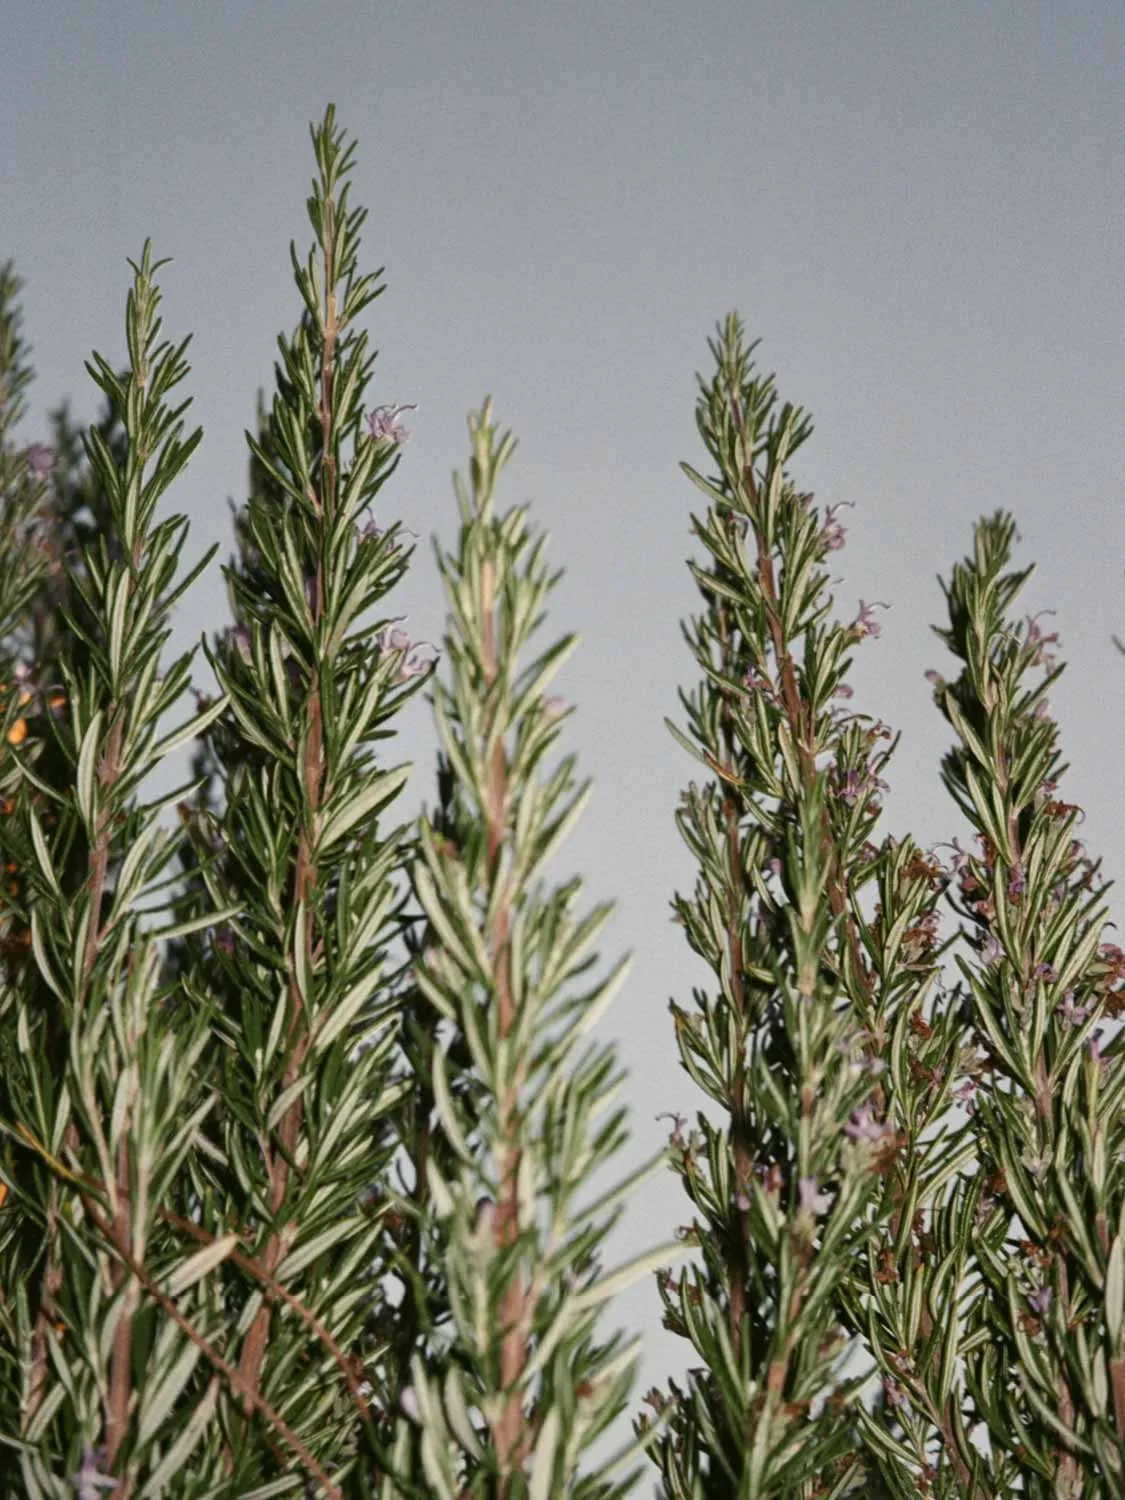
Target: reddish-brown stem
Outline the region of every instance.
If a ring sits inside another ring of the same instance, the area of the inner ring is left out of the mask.
[[[312,897],[317,883],[310,824],[320,806],[325,773],[321,686],[318,662],[313,669],[308,702],[309,725],[303,771],[307,815],[299,833],[293,888],[295,906],[302,913],[301,928],[294,935],[294,943],[304,945],[306,973],[314,973],[315,914]],[[320,407],[322,459],[319,494],[316,499],[323,535],[334,514],[336,495],[336,467],[333,449],[333,381],[338,333],[335,276],[334,201],[326,201],[323,239],[326,297]],[[299,1098],[288,1109],[280,1122],[277,1151],[262,1142],[270,1189],[270,1208],[275,1224],[262,1256],[263,1267],[272,1276],[291,1246],[297,1227],[291,1220],[281,1227],[276,1222],[288,1191],[290,1164],[294,1157],[303,1119],[303,1103]],[[294,952],[287,957],[290,1015],[287,1037],[288,1062],[283,1077],[284,1089],[296,1082],[308,1051],[309,1038]],[[263,1302],[248,1333],[239,1362],[239,1373],[246,1389],[257,1395],[271,1320],[271,1306]],[[324,562],[322,551],[317,563],[313,609],[314,621],[318,624],[325,608]]]
[[[727,860],[727,940],[730,966],[732,1003],[735,1013],[733,1071],[731,1081],[731,1141],[735,1172],[736,1220],[727,1255],[728,1305],[728,1329],[735,1360],[741,1360],[743,1324],[745,1318],[748,1271],[746,1243],[750,1209],[740,1206],[748,1196],[753,1166],[746,1114],[746,1052],[748,1024],[740,904],[742,864],[738,806],[729,788],[723,794]],[[722,713],[725,768],[729,785],[737,782],[734,736],[729,703],[724,701]],[[718,630],[724,670],[730,673],[732,649],[726,626],[726,612],[720,604],[718,608]]]
[[[117,1248],[130,1272],[144,1287],[166,1314],[204,1354],[212,1364],[243,1396],[249,1406],[260,1411],[270,1425],[280,1433],[300,1461],[335,1500],[339,1500],[340,1492],[316,1459],[268,1402],[246,1384],[239,1372],[224,1359],[181,1313],[171,1298],[161,1291],[143,1265],[132,1254],[130,1250]],[[112,1228],[91,1200],[86,1198],[85,1205],[93,1223],[108,1240],[116,1242]]]
[[[354,1361],[346,1355],[320,1320],[292,1293],[267,1272],[261,1261],[238,1250],[233,1250],[229,1259],[262,1284],[269,1295],[289,1306],[331,1353],[343,1375],[360,1414],[367,1423],[371,1421],[370,1404],[361,1394]],[[162,1207],[157,1207],[156,1217],[202,1244],[213,1244],[216,1237],[200,1226]],[[109,1195],[105,1184],[83,1173],[76,1171],[67,1175],[77,1184],[103,1196]],[[50,1166],[58,1165],[27,1128],[21,1128],[20,1133],[29,1148],[36,1151]],[[73,1154],[77,1149],[77,1131],[72,1121],[67,1133],[67,1143]],[[52,1280],[51,1291],[58,1292],[62,1281],[61,1269],[48,1273]],[[54,1316],[54,1307],[52,1302],[47,1310]],[[52,1190],[57,1189],[57,1183],[52,1183]]]
[[[512,1472],[520,1460],[523,1414],[521,1393],[516,1388],[527,1358],[526,1295],[522,1270],[517,1267],[502,1297],[499,1312],[502,1334],[500,1375],[502,1388],[511,1392],[492,1433],[500,1467],[499,1493],[502,1500],[509,1491]],[[518,1177],[521,1158],[519,1139],[519,1069],[500,1102],[499,1119],[502,1157],[500,1191],[494,1222],[495,1243],[502,1252],[516,1243],[519,1235]],[[503,737],[498,735],[489,773],[487,847],[491,878],[499,879],[507,822],[507,768]],[[491,935],[491,952],[498,1012],[499,1036],[508,1037],[516,1024],[510,973],[510,913],[505,903],[497,912]],[[489,560],[483,568],[484,666],[487,684],[492,685],[498,672],[494,614],[495,609],[493,564]]]

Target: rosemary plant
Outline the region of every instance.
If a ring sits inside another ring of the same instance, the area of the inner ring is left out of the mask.
[[[219,778],[227,800],[220,814],[203,801],[182,810],[195,835],[196,875],[209,892],[211,909],[239,909],[196,962],[222,1004],[214,1009],[223,1122],[215,1151],[195,1164],[195,1188],[214,1242],[239,1240],[211,1285],[214,1300],[232,1312],[229,1360],[237,1372],[220,1401],[223,1484],[235,1495],[301,1470],[335,1494],[378,1450],[378,1422],[363,1375],[381,1299],[375,1252],[381,1231],[382,1179],[393,1147],[387,1116],[401,1090],[390,1077],[398,1020],[387,950],[399,926],[396,875],[409,831],[379,821],[406,781],[407,768],[380,765],[373,747],[393,732],[386,726],[425,678],[420,663],[391,639],[386,618],[369,619],[406,571],[409,554],[396,524],[379,529],[367,512],[396,466],[403,431],[382,408],[365,424],[363,401],[374,358],[355,322],[382,288],[356,269],[364,210],[348,210],[348,181],[353,155],[330,111],[313,135],[318,171],[308,207],[317,247],[293,272],[306,310],[292,340],[281,340],[276,392],[260,439],[247,434],[254,461],[250,502],[235,520],[241,555],[226,571],[235,624],[207,654],[231,711],[213,727],[200,770]]]
[[[968,1097],[979,1158],[971,1238],[979,1270],[965,1341],[967,1379],[999,1464],[987,1493],[1072,1500],[1125,1495],[1125,1175],[1125,1079],[1117,1036],[1103,1047],[1104,1022],[1125,1010],[1125,954],[1103,939],[1107,885],[1073,833],[1082,811],[1056,794],[1064,768],[1046,694],[1063,669],[1050,650],[1058,639],[1031,617],[1020,625],[1009,618],[1010,608],[1033,569],[1008,573],[1015,532],[1013,519],[1000,512],[976,527],[973,556],[957,566],[947,587],[949,626],[937,632],[963,665],[954,683],[935,678],[935,698],[960,740],[942,763],[943,781],[976,830],[979,849],[957,857],[961,912],[969,924],[971,956],[957,959],[968,984],[967,1010],[977,1051]]]
[[[540,1500],[559,1495],[613,1500],[630,1485],[635,1444],[604,1463],[587,1467],[583,1454],[626,1407],[636,1343],[599,1331],[600,1311],[611,1296],[668,1255],[668,1248],[606,1273],[599,1258],[626,1196],[656,1162],[611,1184],[589,1182],[611,1164],[626,1138],[625,1111],[613,1101],[621,1079],[612,1049],[588,1039],[626,973],[624,960],[603,979],[575,987],[596,961],[591,947],[611,912],[608,903],[578,916],[579,879],[548,889],[541,870],[582,811],[590,786],[576,784],[574,756],[547,764],[569,709],[544,694],[577,641],[569,635],[534,653],[531,647],[555,581],[523,507],[496,516],[493,488],[515,442],[495,429],[488,401],[471,422],[471,491],[455,476],[462,525],[457,549],[437,555],[451,614],[444,645],[451,680],[434,682],[433,701],[444,757],[440,813],[423,819],[412,884],[428,925],[414,977],[439,1031],[429,1077],[414,1082],[432,1093],[435,1127],[449,1149],[426,1157],[424,1180],[407,1181],[403,1212],[420,1223],[406,1296],[419,1296],[419,1272],[435,1266],[447,1316],[418,1319],[430,1334],[414,1355],[396,1453],[397,1482],[388,1481],[386,1496],[418,1486],[425,1495]]]
[[[710,345],[718,369],[696,405],[699,431],[720,476],[711,480],[682,465],[710,505],[692,529],[709,556],[691,568],[706,608],[684,633],[704,677],[695,694],[681,694],[689,733],[668,726],[711,777],[686,791],[676,821],[700,868],[694,896],[674,899],[675,918],[716,977],[715,993],[696,989],[693,1009],[671,1003],[681,1063],[712,1105],[691,1127],[678,1117],[672,1135],[675,1168],[696,1214],[683,1236],[702,1249],[702,1264],[658,1278],[667,1326],[689,1340],[701,1362],[680,1386],[650,1393],[648,1403],[668,1421],[657,1449],[664,1491],[680,1500],[700,1493],[746,1497],[842,1495],[870,1483],[879,1463],[864,1460],[862,1433],[881,1430],[854,1405],[864,1375],[844,1375],[845,1331],[865,1333],[870,1293],[906,1246],[921,1204],[956,1169],[957,1143],[923,1169],[920,1139],[946,1106],[958,1028],[948,1016],[935,1028],[920,1012],[936,971],[937,868],[912,842],[871,844],[891,731],[843,708],[850,648],[880,631],[869,604],[851,625],[833,624],[824,558],[843,543],[843,527],[831,510],[822,522],[786,470],[812,426],[799,409],[776,405],[774,380],[756,375],[739,319],[731,315]],[[924,1477],[927,1429],[917,1434],[914,1478]],[[881,905],[866,918],[860,896],[874,882]],[[875,1353],[891,1378],[884,1341],[875,1330]]]
[[[249,1494],[256,1487],[283,1494],[310,1478],[338,1496],[375,1421],[361,1380],[364,1342],[381,1298],[371,1255],[379,1235],[380,1176],[392,1148],[386,1118],[399,1090],[389,1068],[395,1029],[386,946],[399,927],[394,869],[402,863],[406,828],[382,837],[376,817],[400,790],[407,769],[373,766],[371,747],[423,675],[380,621],[352,628],[402,576],[407,556],[395,529],[362,518],[395,464],[402,433],[395,410],[381,407],[363,427],[363,398],[372,360],[353,325],[378,289],[355,269],[362,212],[346,207],[351,157],[330,111],[313,136],[319,171],[309,207],[321,259],[293,265],[306,311],[283,356],[266,442],[250,445],[274,487],[250,501],[254,577],[229,570],[236,627],[210,656],[223,693],[190,722],[154,744],[156,722],[186,689],[189,656],[158,676],[166,618],[187,583],[171,587],[186,521],[153,522],[154,506],[196,445],[164,398],[186,374],[182,348],[156,347],[158,299],[148,247],[131,292],[126,330],[132,365],[121,379],[98,356],[92,369],[125,429],[120,462],[95,429],[86,440],[109,522],[72,575],[89,618],[66,617],[90,654],[83,672],[64,661],[70,782],[61,794],[37,773],[33,743],[3,768],[20,785],[11,822],[32,871],[28,901],[35,983],[4,990],[17,1044],[5,1057],[6,1190],[17,1199],[16,1239],[34,1225],[41,1241],[34,1273],[5,1288],[5,1443],[18,1457],[21,1492],[37,1496],[115,1485],[118,1496]],[[196,836],[195,889],[172,899],[180,919],[153,932],[140,911],[182,837],[156,825],[163,804],[137,805],[136,788],[161,759],[214,724],[208,754],[228,779],[223,817],[184,815]],[[59,870],[82,841],[89,852],[78,891],[65,891]],[[62,1025],[65,1067],[41,1043],[51,1025]],[[54,1016],[35,1000],[44,981],[54,997]],[[216,926],[218,940],[201,947],[192,934]]]
[[[175,1036],[159,1006],[159,941],[175,931],[146,927],[139,902],[154,891],[172,852],[170,836],[157,823],[162,804],[140,804],[136,791],[149,772],[204,724],[198,717],[157,740],[157,723],[186,690],[191,652],[158,675],[170,610],[206,558],[179,584],[173,582],[188,523],[178,516],[154,525],[156,503],[189,459],[200,433],[183,436],[182,412],[165,399],[187,374],[183,348],[158,343],[156,268],[147,244],[129,296],[126,329],[131,364],[122,379],[97,355],[89,368],[125,428],[124,463],[118,463],[95,429],[86,450],[112,517],[115,548],[103,536],[86,547],[82,573],[70,573],[87,610],[85,670],[62,659],[66,706],[64,728],[47,715],[43,726],[70,765],[65,792],[36,774],[36,752],[46,736],[7,738],[19,785],[4,835],[20,850],[36,982],[5,995],[14,1012],[16,1046],[5,1055],[4,1123],[19,1226],[42,1240],[33,1272],[10,1287],[16,1360],[4,1388],[6,1466],[32,1498],[68,1493],[67,1472],[86,1477],[103,1464],[124,1473],[174,1471],[190,1444],[191,1422],[169,1433],[170,1399],[184,1362],[184,1334],[172,1324],[157,1338],[147,1298],[190,1309],[200,1268],[170,1241],[159,1212],[212,1102],[199,1088],[195,1065],[208,1040],[205,1007]],[[85,851],[82,883],[68,891],[59,877],[75,844]],[[66,1047],[51,1045],[61,1028]]]
[[[1061,799],[1058,730],[1047,710],[1056,636],[1009,614],[1028,572],[1008,572],[1016,527],[1004,513],[983,521],[946,589],[956,681],[933,676],[937,704],[958,737],[941,774],[979,845],[946,865],[910,838],[873,840],[895,736],[848,706],[851,649],[879,631],[874,604],[835,622],[825,559],[845,541],[835,507],[821,517],[789,472],[812,423],[756,371],[737,316],[720,326],[696,419],[716,476],[683,470],[708,500],[691,569],[704,605],[684,632],[702,677],[674,734],[705,770],[676,813],[699,874],[673,911],[713,981],[671,1007],[680,1061],[706,1102],[645,1168],[613,1178],[626,1130],[616,1053],[590,1036],[626,975],[625,961],[593,978],[609,904],[579,913],[580,881],[548,885],[543,869],[586,805],[572,754],[553,758],[569,709],[546,692],[576,641],[536,642],[557,575],[523,507],[497,515],[494,489],[515,443],[494,426],[490,401],[470,418],[470,483],[456,475],[460,538],[437,557],[450,611],[433,704],[440,740],[437,804],[415,826],[385,823],[409,771],[381,757],[397,714],[435,666],[388,612],[411,557],[400,527],[368,513],[399,462],[405,406],[364,408],[374,359],[357,321],[383,288],[357,267],[363,212],[347,205],[354,153],[329,110],[313,132],[312,251],[292,264],[302,310],[259,418],[227,581],[234,624],[204,645],[219,691],[167,730],[189,684],[191,651],[161,668],[173,608],[209,558],[179,576],[187,521],[155,512],[199,440],[170,398],[187,374],[185,346],[160,341],[158,269],[147,243],[128,295],[124,370],[95,355],[89,369],[109,405],[79,443],[65,407],[55,414],[53,445],[14,441],[31,373],[11,265],[0,275],[0,1494],[40,1500],[257,1500],[297,1492],[337,1500],[620,1500],[648,1448],[666,1500],[1125,1500],[1125,1069],[1111,1023],[1125,1010],[1125,952],[1105,939],[1107,883],[1074,835],[1081,809]],[[604,1461],[591,1455],[627,1407],[637,1345],[602,1322],[608,1300],[655,1268],[664,1317],[696,1358],[685,1379],[649,1393],[632,1442]],[[639,1181],[669,1156],[693,1211],[676,1244],[605,1271],[608,1237]],[[189,785],[145,803],[145,778],[189,740],[201,741]],[[678,1276],[667,1260],[687,1246],[700,1255]],[[962,924],[941,940],[943,902]]]

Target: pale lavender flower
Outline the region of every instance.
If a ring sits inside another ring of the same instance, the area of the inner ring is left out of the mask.
[[[1022,864],[1017,862],[1013,869],[1008,882],[1007,892],[1009,899],[1015,900],[1023,895],[1026,890],[1026,877]]]
[[[410,436],[409,431],[402,427],[399,419],[402,412],[417,409],[417,404],[405,404],[396,406],[384,405],[375,408],[368,416],[368,425],[372,436],[377,439],[386,438],[400,447]]]
[[[52,447],[41,443],[32,443],[24,452],[25,461],[36,479],[42,479],[52,472],[56,465],[57,459],[55,451]]]
[[[1032,977],[1033,980],[1042,980],[1049,983],[1055,980],[1056,976],[1055,971],[1051,965],[1044,962],[1040,962],[1036,964]]]
[[[843,783],[838,790],[838,794],[844,802],[853,807],[857,800],[861,787],[858,773],[853,769],[848,769],[845,774]]]
[[[420,649],[432,652],[432,657],[420,656],[416,650],[402,666],[398,675],[400,681],[422,674],[431,668],[439,658],[439,654],[435,648],[427,643],[423,643]]]
[[[881,634],[881,627],[872,617],[872,611],[877,608],[889,609],[890,605],[877,601],[868,603],[861,599],[859,612],[850,629],[857,633],[860,639],[869,637],[878,638]]]
[[[118,1480],[103,1473],[99,1467],[105,1455],[101,1449],[96,1450],[88,1443],[84,1446],[82,1467],[70,1476],[70,1483],[74,1486],[78,1500],[99,1500],[99,1491],[109,1491],[117,1489],[119,1484]]]
[[[988,933],[979,950],[979,957],[986,966],[999,961],[1002,955],[1002,948],[994,933]]]
[[[1057,644],[1059,639],[1057,633],[1045,634],[1039,625],[1037,616],[1027,616],[1026,623],[1027,627],[1026,638],[1027,644],[1037,646],[1031,661],[1032,665],[1050,668],[1055,664],[1056,657],[1047,650],[1048,644]],[[1054,610],[1043,610],[1040,614],[1053,614]]]
[[[854,690],[852,686],[845,682],[841,682],[834,691],[833,697],[844,699],[851,699],[854,695]]]
[[[966,1079],[954,1092],[952,1096],[955,1102],[963,1106],[969,1115],[975,1114],[975,1098],[977,1091],[977,1083],[971,1079]]]
[[[777,703],[777,696],[774,687],[766,677],[759,674],[751,667],[744,673],[742,681],[750,692],[761,694],[769,703]]]
[[[824,1215],[830,1208],[834,1197],[830,1193],[818,1191],[816,1178],[806,1176],[799,1179],[798,1188],[800,1209],[815,1216]]]
[[[826,509],[825,520],[822,535],[828,551],[839,550],[845,546],[846,531],[842,523],[836,519],[836,512],[845,505],[851,506],[853,502],[841,502]]]
[[[1051,1303],[1052,1295],[1052,1287],[1045,1285],[1035,1290],[1028,1295],[1028,1301],[1031,1306],[1041,1317],[1046,1315]]]
[[[740,1191],[735,1196],[733,1201],[735,1205],[740,1212],[747,1212],[750,1207],[750,1200],[746,1193]]]
[[[686,1149],[688,1144],[683,1132],[687,1122],[685,1118],[677,1113],[664,1112],[656,1116],[656,1120],[670,1119],[674,1125],[669,1137],[669,1143],[680,1149]]]
[[[926,680],[930,682],[935,688],[940,688],[945,686],[945,679],[934,669],[928,669],[924,675]]]
[[[398,651],[407,652],[411,649],[411,642],[406,632],[400,628],[387,626],[375,636],[375,640],[381,652],[385,653]]]
[[[951,873],[958,874],[963,872],[970,857],[967,851],[962,850],[958,841],[955,837],[949,846],[955,851],[951,863]]]

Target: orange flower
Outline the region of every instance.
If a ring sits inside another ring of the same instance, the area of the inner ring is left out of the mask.
[[[0,1208],[2,1208],[8,1194],[8,1190],[7,1185],[0,1181]]]
[[[8,732],[7,737],[8,742],[13,745],[21,745],[27,734],[27,723],[22,717],[15,720]],[[23,688],[20,693],[20,704],[24,705],[30,701],[32,696],[31,691]],[[0,690],[6,693],[8,689],[8,684],[0,684]]]

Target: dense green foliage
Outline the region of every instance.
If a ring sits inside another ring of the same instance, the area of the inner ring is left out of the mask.
[[[1059,670],[1038,620],[1017,620],[1012,518],[986,518],[946,588],[954,680],[935,679],[935,703],[956,736],[940,774],[977,843],[947,859],[879,829],[893,731],[848,707],[852,652],[879,629],[872,604],[838,621],[824,563],[845,532],[792,478],[812,422],[756,371],[737,316],[720,325],[696,409],[711,476],[682,465],[707,508],[692,520],[700,611],[683,629],[698,675],[671,730],[697,768],[674,815],[698,870],[672,911],[708,982],[672,1004],[669,1040],[701,1102],[657,1157],[629,1175],[616,1166],[629,1134],[616,1053],[591,1034],[628,973],[623,961],[594,976],[608,905],[582,911],[578,879],[552,885],[544,869],[587,802],[573,754],[558,753],[569,709],[547,691],[577,641],[539,642],[557,573],[525,507],[498,513],[495,488],[514,445],[485,406],[470,418],[469,482],[456,475],[457,540],[435,547],[449,614],[438,651],[413,644],[398,622],[411,551],[383,493],[400,462],[405,406],[367,405],[375,358],[359,320],[383,288],[358,260],[364,211],[348,206],[353,155],[330,110],[313,132],[312,249],[291,255],[300,313],[259,413],[227,577],[232,623],[201,644],[218,688],[185,714],[195,652],[164,662],[173,610],[211,558],[180,568],[188,521],[158,512],[201,437],[185,428],[186,346],[160,340],[158,264],[146,244],[127,298],[125,367],[92,356],[105,413],[85,431],[58,410],[50,444],[16,441],[31,373],[12,267],[0,273],[0,1495],[36,1500],[379,1495],[385,1500],[620,1500],[648,1469],[666,1500],[823,1500],[851,1495],[942,1500],[1092,1500],[1125,1492],[1125,1071],[1105,1025],[1124,1008],[1125,955],[1105,939],[1107,886],[1080,842],[1046,694]],[[691,1368],[648,1394],[622,1449],[604,1452],[631,1399],[637,1344],[607,1318],[615,1293],[653,1271],[666,1326],[686,1340]],[[602,1258],[619,1217],[671,1173],[691,1206],[677,1243],[607,1270]],[[393,754],[397,714],[425,687],[440,737],[435,801],[414,824],[391,818],[410,771]],[[193,742],[192,778],[163,799],[143,800],[150,773]]]

